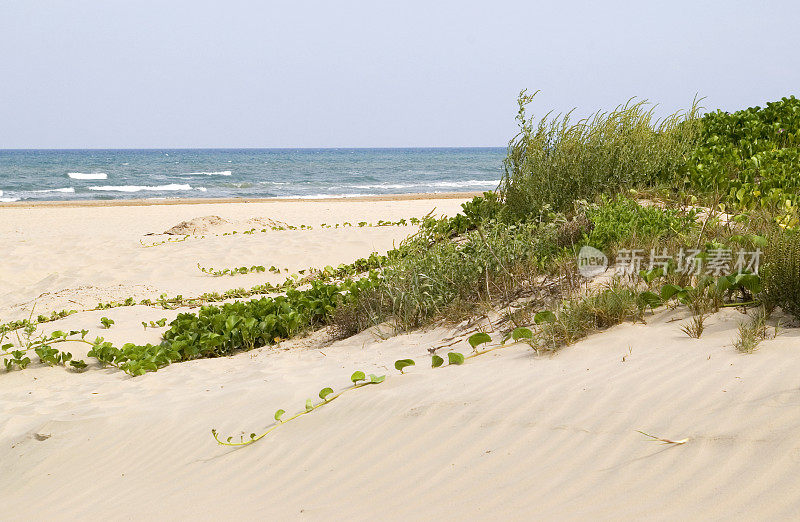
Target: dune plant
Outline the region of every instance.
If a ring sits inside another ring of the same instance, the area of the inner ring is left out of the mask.
[[[241,435],[239,441],[233,441],[233,436],[229,436],[225,440],[221,440],[216,429],[211,430],[212,435],[219,445],[228,446],[243,446],[251,444],[261,439],[282,425],[314,411],[330,403],[345,393],[354,390],[367,386],[381,383],[385,381],[385,376],[378,376],[374,374],[370,374],[368,379],[363,371],[356,371],[351,376],[352,386],[335,393],[333,389],[329,387],[323,388],[318,395],[322,402],[314,404],[311,399],[307,399],[303,410],[284,420],[283,416],[286,412],[282,409],[277,410],[273,416],[275,423],[263,432],[261,434],[251,433],[248,439]]]
[[[225,276],[233,276],[243,274],[266,272],[266,267],[259,265],[255,265],[248,267],[245,266],[233,268],[227,268],[219,270],[212,267],[207,268],[201,266],[198,262],[197,267],[202,272],[216,277]]]
[[[693,149],[699,134],[699,108],[696,101],[688,110],[657,120],[645,101],[629,101],[608,112],[598,112],[587,118],[572,122],[572,112],[550,118],[550,112],[536,124],[525,111],[536,95],[522,91],[519,96],[517,120],[520,132],[509,143],[507,156],[504,163],[505,171],[499,190],[505,204],[502,212],[505,218],[515,221],[536,217],[551,209],[557,211],[569,210],[575,200],[593,200],[599,193],[616,194],[632,188],[645,187],[673,181]]]

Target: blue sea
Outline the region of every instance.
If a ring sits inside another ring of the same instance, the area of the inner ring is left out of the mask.
[[[380,194],[484,191],[496,188],[501,176],[505,148],[408,148],[404,149],[206,149],[164,150],[0,150],[0,202],[48,200],[91,200],[190,198],[308,198],[346,197]]]

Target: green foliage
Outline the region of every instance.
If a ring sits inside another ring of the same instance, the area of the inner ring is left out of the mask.
[[[518,341],[522,339],[533,339],[533,334],[531,330],[527,328],[523,327],[519,327],[512,330],[511,337],[514,341]]]
[[[332,402],[346,392],[367,386],[381,383],[385,380],[385,376],[377,376],[371,373],[369,381],[359,383],[359,381],[365,381],[363,371],[357,371],[352,374],[351,379],[354,385],[335,394],[333,389],[329,387],[323,388],[319,393],[322,402],[315,405],[311,399],[306,400],[304,410],[297,413],[286,420],[281,419],[286,412],[282,409],[277,410],[273,416],[275,423],[264,432],[259,435],[255,433],[251,433],[248,440],[245,441],[242,435],[239,442],[232,442],[233,437],[229,437],[224,441],[220,440],[218,431],[212,428],[211,432],[213,437],[219,445],[232,446],[244,446],[260,440],[282,424],[296,419]]]
[[[244,266],[242,267],[228,268],[220,270],[203,267],[198,263],[197,265],[198,269],[204,273],[217,277],[226,275],[233,276],[242,274],[266,272],[266,268],[260,265],[248,267]],[[280,273],[279,269],[277,273]]]
[[[460,365],[464,363],[465,359],[464,355],[460,353],[456,352],[448,352],[448,365]]]
[[[100,320],[101,323],[103,328],[108,329],[114,324],[115,324],[114,320],[110,319],[106,317],[102,317]]]
[[[787,232],[770,237],[764,255],[765,263],[762,268],[764,287],[764,299],[767,306],[771,308],[777,306],[800,320],[800,233],[792,232]]]
[[[504,218],[514,221],[536,218],[549,210],[568,211],[576,200],[592,200],[600,193],[613,194],[640,187],[647,187],[672,180],[693,148],[699,131],[697,104],[693,105],[688,112],[675,114],[661,121],[654,120],[652,109],[645,109],[645,102],[628,102],[607,113],[599,112],[588,118],[572,123],[569,114],[548,119],[549,113],[536,124],[526,114],[526,107],[534,98],[523,90],[518,99],[519,111],[517,117],[519,132],[509,145],[505,165],[505,173],[500,186],[500,193],[505,205],[503,212]]]
[[[468,338],[468,342],[475,351],[479,345],[491,342],[491,337],[487,333],[479,332],[472,335]]]
[[[603,196],[600,204],[586,206],[585,212],[593,227],[586,240],[588,244],[602,250],[621,243],[632,244],[648,244],[652,241],[687,233],[695,225],[697,216],[695,210],[685,213],[675,209],[663,208],[656,206],[643,206],[632,199],[620,196],[613,198]]]
[[[702,119],[702,130],[699,141],[690,158],[683,174],[683,180],[686,186],[693,190],[720,194],[726,203],[737,208],[755,208],[761,206],[776,208],[786,208],[792,212],[796,211],[800,186],[800,109],[800,101],[793,96],[776,102],[767,103],[766,107],[753,107],[732,113],[718,111],[706,114]]]
[[[436,368],[442,366],[444,361],[442,357],[438,355],[433,355],[431,364],[432,368]]]
[[[735,348],[742,353],[752,353],[757,348],[759,343],[764,340],[769,338],[766,321],[768,316],[767,312],[763,306],[757,308],[750,320],[740,324],[738,330],[738,337],[734,343]]]
[[[394,365],[396,370],[400,371],[402,375],[403,372],[404,374],[404,369],[410,366],[414,366],[415,362],[411,359],[401,359],[396,361],[395,361]]]
[[[456,240],[444,239],[424,229],[417,235],[403,242],[389,264],[384,266],[378,286],[363,293],[349,312],[336,320],[350,334],[389,319],[394,319],[397,326],[403,330],[416,327],[445,312],[456,302],[471,303],[485,301],[503,295],[522,283],[532,283],[535,273],[558,249],[556,242],[557,227],[550,223],[528,223],[513,225],[499,222],[467,232]]]
[[[563,346],[571,344],[595,331],[613,326],[627,320],[641,320],[642,314],[639,305],[638,294],[634,289],[616,284],[598,292],[570,300],[565,301],[560,310],[555,313],[553,320],[541,323],[539,332],[537,336],[538,346],[547,350],[555,350]]]

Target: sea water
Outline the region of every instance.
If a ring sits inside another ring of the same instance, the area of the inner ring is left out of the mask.
[[[407,148],[403,149],[192,149],[158,150],[0,150],[0,202],[47,200],[202,198],[318,198],[407,193],[465,192],[491,190],[497,187],[503,170],[504,148]]]

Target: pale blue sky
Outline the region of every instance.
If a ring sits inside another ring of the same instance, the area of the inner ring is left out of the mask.
[[[705,106],[733,110],[794,94],[799,85],[800,2],[578,1],[520,2],[321,1],[81,0],[62,1],[0,0],[0,148],[205,147],[306,147],[503,146],[514,133],[515,97],[521,88],[543,91],[531,107],[534,114],[577,107],[579,114],[616,105],[635,95],[659,103],[661,113],[687,107],[696,93],[706,97]]]

